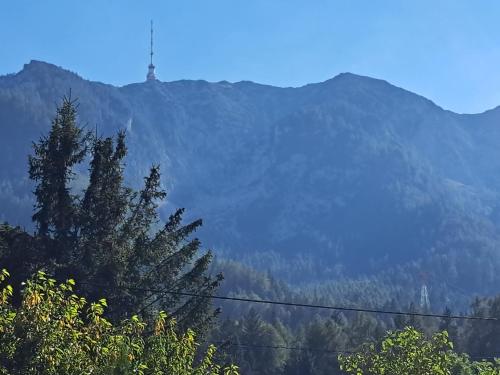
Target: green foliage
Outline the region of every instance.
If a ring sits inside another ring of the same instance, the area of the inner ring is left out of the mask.
[[[339,355],[340,368],[349,374],[358,375],[448,375],[459,374],[498,375],[500,370],[500,362],[493,363],[487,362],[470,362],[467,356],[456,354],[453,350],[453,344],[449,339],[446,331],[436,333],[429,339],[422,333],[411,327],[407,327],[400,331],[389,332],[379,344],[370,343],[365,344],[360,351],[349,355]]]
[[[41,138],[39,142],[33,144],[34,154],[29,157],[29,177],[36,182],[35,195],[37,200],[36,205],[37,210],[33,216],[33,220],[37,223],[40,236],[46,236],[52,233],[61,246],[52,250],[58,252],[63,250],[63,245],[69,245],[74,235],[75,206],[74,202],[75,198],[70,194],[69,183],[74,175],[73,167],[82,161],[86,154],[89,135],[76,125],[76,105],[70,98],[65,98],[61,106],[57,110],[57,114],[52,123],[52,127],[48,135]]]
[[[98,300],[105,291],[111,307],[107,312],[108,317],[121,319],[135,312],[151,319],[159,310],[167,310],[177,318],[179,329],[193,328],[200,332],[205,330],[218,312],[212,308],[210,299],[198,297],[186,298],[174,293],[181,292],[211,295],[223,279],[221,273],[212,278],[207,272],[213,255],[210,251],[199,255],[200,241],[190,236],[203,224],[200,219],[186,225],[182,223],[183,209],[176,210],[161,228],[157,208],[167,194],[162,190],[159,166],[152,166],[141,190],[130,189],[124,182],[124,162],[127,152],[124,132],[119,132],[116,138],[111,137],[103,138],[91,135],[78,126],[75,101],[65,97],[53,121],[49,134],[33,145],[34,153],[29,160],[29,176],[35,183],[36,213],[32,216],[37,229],[34,235],[8,225],[0,225],[0,262],[16,272],[17,281],[28,279],[37,269],[43,269],[59,279],[76,278],[80,281],[79,292],[91,300]],[[72,187],[72,182],[83,161],[89,160],[89,181],[82,193]]]
[[[282,346],[285,344],[283,339],[279,333],[271,324],[264,322],[255,309],[251,309],[247,315],[241,320],[241,330],[239,333],[238,341],[244,345],[265,346]],[[242,360],[247,364],[248,370],[244,372],[248,374],[256,374],[269,375],[275,373],[283,367],[286,353],[279,350],[245,350]]]
[[[286,346],[301,349],[296,350],[252,348],[242,351],[230,346],[231,359],[240,364],[243,374],[252,369],[246,358],[251,358],[250,352],[266,351],[269,357],[285,357],[283,369],[275,369],[274,374],[299,375],[336,374],[339,366],[336,352],[356,352],[367,342],[381,342],[388,330],[402,330],[407,326],[412,326],[429,338],[434,332],[447,331],[450,339],[454,344],[453,352],[449,353],[455,358],[450,370],[452,375],[475,375],[481,373],[488,374],[487,369],[499,370],[487,361],[499,354],[500,337],[499,324],[494,321],[469,321],[447,317],[451,315],[473,315],[487,317],[500,317],[500,297],[478,298],[473,302],[471,313],[459,312],[446,308],[441,319],[412,316],[394,316],[359,313],[349,313],[331,314],[311,309],[282,308],[278,306],[259,306],[258,311],[264,322],[271,325],[279,333]],[[275,280],[269,273],[259,272],[235,262],[223,262],[219,260],[217,264],[232,283],[224,283],[221,288],[222,294],[259,299],[281,300],[324,305],[345,305],[380,308],[393,311],[405,311],[422,312],[415,303],[404,304],[398,303],[398,293],[394,293],[394,300],[386,305],[373,294],[368,281],[362,284],[366,289],[363,293],[355,283],[331,282],[321,289],[293,289],[288,285]],[[214,340],[223,340],[230,338],[231,342],[242,343],[242,317],[248,313],[249,307],[245,304],[236,304],[228,303],[223,305],[224,316],[232,318],[224,320],[214,333]],[[340,288],[346,288],[342,291],[343,297],[335,299]],[[328,293],[336,287],[333,294]],[[476,362],[481,359],[485,362]]]
[[[241,368],[242,373],[250,375],[265,375],[280,374],[288,354],[285,350],[273,349],[286,345],[285,337],[276,324],[271,324],[264,321],[256,310],[252,309],[239,320],[235,321],[225,320],[217,329],[212,332],[211,340],[221,341],[226,343],[220,347],[224,352],[229,362],[236,362]]]
[[[450,372],[454,375],[500,375],[500,360],[496,359],[492,362],[486,361],[471,361],[468,355],[464,354],[457,354],[453,353],[453,364]]]
[[[55,280],[47,277],[45,273],[39,271],[36,276],[26,283],[22,295],[22,304],[16,309],[9,301],[13,289],[8,285],[2,285],[0,292],[0,374],[20,375],[51,374],[63,375],[78,374],[140,374],[213,375],[217,374],[230,375],[238,375],[238,369],[235,365],[221,366],[215,362],[216,347],[210,345],[204,355],[197,360],[196,355],[198,346],[194,331],[188,330],[183,334],[176,333],[176,321],[164,312],[158,313],[151,331],[137,315],[114,325],[103,316],[107,303],[105,299],[89,304],[86,299],[75,294],[73,280],[57,285]],[[5,270],[0,273],[0,283],[4,284],[8,274]]]
[[[332,370],[338,368],[338,362],[336,352],[346,349],[348,344],[349,336],[342,325],[332,320],[324,320],[316,319],[307,325],[303,331],[299,336],[298,342],[294,343],[294,347],[303,347],[305,349],[293,354],[286,363],[284,374],[289,375],[327,375],[332,374]],[[309,352],[308,348],[312,348]]]
[[[486,354],[499,354],[498,350],[500,343],[500,324],[496,321],[470,321],[464,330],[463,335],[464,346],[472,356],[479,357]],[[472,311],[473,315],[481,317],[491,317],[500,318],[500,295],[492,298],[476,298],[472,304]]]

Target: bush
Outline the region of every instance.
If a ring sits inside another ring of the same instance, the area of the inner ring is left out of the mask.
[[[195,340],[195,334],[191,329],[182,334],[177,334],[175,319],[170,318],[163,312],[159,313],[151,330],[138,316],[133,316],[115,326],[102,316],[107,305],[105,298],[90,304],[83,298],[74,293],[75,282],[71,280],[58,284],[41,271],[24,285],[21,305],[16,309],[9,300],[13,292],[12,287],[5,284],[9,275],[4,269],[0,274],[0,374],[56,374],[60,375],[81,374],[140,374],[213,375],[217,374],[238,375],[238,368],[233,365],[224,367],[216,363],[214,359],[216,349],[212,344],[199,360],[196,355],[198,346]]]
[[[467,355],[454,352],[452,343],[449,339],[446,331],[436,333],[429,339],[422,333],[411,327],[406,327],[405,330],[389,332],[381,342],[376,344],[366,344],[361,351],[348,355],[340,355],[339,360],[342,370],[349,374],[358,375],[481,375],[500,375],[500,364],[498,360],[494,363],[484,361],[480,362],[471,362]]]

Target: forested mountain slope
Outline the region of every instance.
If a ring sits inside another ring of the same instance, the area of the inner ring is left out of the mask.
[[[100,134],[108,135],[125,128],[130,151],[126,168],[129,180],[138,185],[152,163],[161,163],[164,183],[169,193],[169,204],[161,209],[165,217],[176,207],[186,207],[191,217],[203,217],[205,226],[198,236],[223,257],[235,258],[295,283],[377,274],[384,281],[417,284],[421,270],[434,276],[434,298],[438,298],[448,282],[473,293],[494,293],[500,279],[499,212],[500,173],[500,108],[474,115],[461,115],[444,110],[427,99],[379,80],[347,73],[324,82],[296,88],[279,88],[248,82],[233,83],[196,81],[148,82],[116,87],[86,80],[73,73],[43,62],[31,61],[19,73],[0,77],[0,219],[28,226],[32,204],[31,187],[27,178],[27,156],[31,151],[31,143],[47,131],[57,102],[70,92],[78,100],[80,121]],[[75,181],[75,190],[86,184],[83,169]]]

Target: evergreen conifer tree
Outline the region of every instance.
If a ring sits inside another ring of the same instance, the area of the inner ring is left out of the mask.
[[[54,262],[54,266],[57,270],[70,262],[68,249],[74,249],[77,232],[75,219],[77,218],[77,197],[70,193],[70,183],[74,175],[74,166],[81,162],[86,155],[89,134],[76,125],[76,104],[71,98],[64,97],[62,105],[58,109],[48,136],[43,136],[38,143],[33,143],[34,155],[29,156],[29,176],[37,184],[34,193],[36,198],[35,211],[33,217],[37,230],[37,235],[43,242],[43,249],[44,257]]]
[[[222,280],[222,275],[208,276],[208,270],[212,257],[210,250],[198,257],[201,242],[191,236],[202,224],[200,219],[186,225],[182,223],[183,209],[177,210],[159,230],[158,204],[167,197],[161,187],[159,166],[152,166],[141,190],[137,191],[124,184],[124,160],[127,152],[124,132],[119,132],[115,139],[90,136],[76,123],[76,104],[69,98],[64,98],[47,137],[43,137],[34,146],[34,154],[29,159],[29,176],[35,183],[36,211],[33,218],[37,228],[33,236],[22,230],[3,225],[0,231],[0,264],[13,268],[22,280],[41,266],[59,278],[75,277],[81,286],[79,292],[89,299],[99,299],[105,294],[111,305],[116,307],[109,312],[111,317],[118,319],[139,312],[148,318],[160,310],[167,310],[176,318],[181,329],[189,327],[202,332],[219,311],[213,309],[209,298]],[[76,194],[70,187],[77,166],[89,156],[90,160],[88,185],[81,194]],[[21,271],[14,265],[28,259]]]

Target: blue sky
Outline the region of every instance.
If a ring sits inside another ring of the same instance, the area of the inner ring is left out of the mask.
[[[144,80],[148,62],[149,19],[154,19],[157,75],[162,80],[195,79],[239,81],[248,80],[280,86],[296,86],[325,80],[345,71],[381,78],[425,96],[445,108],[460,112],[480,112],[500,104],[500,2],[496,0],[435,0],[431,1],[375,0],[209,0],[113,1],[107,0],[65,1],[46,0],[42,1],[7,0],[0,4],[0,74],[17,72],[31,59],[47,61],[79,73],[84,78],[120,85]]]

